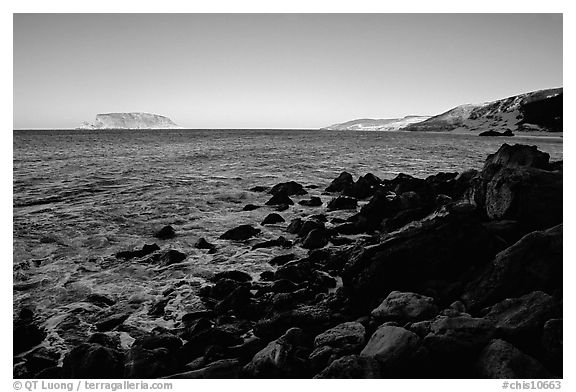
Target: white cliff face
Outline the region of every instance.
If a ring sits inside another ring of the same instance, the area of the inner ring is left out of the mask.
[[[93,124],[83,122],[80,128],[85,129],[177,129],[182,128],[167,117],[155,114],[145,113],[107,113],[105,114],[98,114]]]
[[[408,116],[398,119],[359,119],[339,124],[335,124],[325,128],[321,128],[324,130],[347,130],[370,131],[396,131],[414,123],[422,122],[429,118],[429,116]]]

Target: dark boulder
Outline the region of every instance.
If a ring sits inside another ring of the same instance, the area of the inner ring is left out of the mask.
[[[183,261],[187,258],[187,255],[183,253],[176,250],[170,249],[163,252],[159,255],[158,259],[162,266],[168,266],[170,265],[179,263]]]
[[[62,378],[79,378],[98,379],[121,378],[123,374],[124,364],[124,355],[118,351],[96,343],[84,343],[75,347],[64,357],[62,371]]]
[[[220,236],[220,239],[240,241],[246,240],[260,233],[260,229],[254,228],[253,226],[245,224],[229,230]]]
[[[326,368],[314,377],[318,379],[375,379],[384,378],[378,361],[372,357],[367,357],[356,355],[349,355],[335,360]]]
[[[126,357],[124,368],[124,378],[157,378],[166,376],[175,373],[178,368],[178,363],[176,356],[182,345],[181,340],[175,336],[166,334],[160,334],[141,337],[135,340]]]
[[[514,136],[514,133],[509,129],[508,129],[503,132],[500,132],[492,130],[488,130],[480,133],[478,136],[491,136],[496,137],[501,136],[505,136],[509,137]]]
[[[261,208],[261,207],[256,205],[250,204],[248,204],[243,207],[242,211],[252,211]]]
[[[430,319],[437,315],[439,311],[433,298],[418,294],[409,292],[392,291],[378,307],[371,312],[371,315],[378,320],[383,321],[415,322]]]
[[[280,183],[274,186],[268,193],[275,195],[280,194],[286,194],[287,196],[298,195],[302,195],[307,194],[307,192],[302,185],[294,181],[288,181],[290,182]]]
[[[309,219],[302,222],[297,233],[298,237],[304,238],[313,230],[317,229],[321,230],[325,230],[325,225],[324,223],[314,219]]]
[[[530,292],[538,290],[551,294],[562,292],[562,261],[563,235],[562,224],[545,231],[539,231],[528,234],[519,241],[510,247],[497,254],[495,258],[474,281],[470,283],[462,297],[468,308],[476,310],[507,298],[521,296]]]
[[[357,322],[347,322],[338,325],[326,331],[315,337],[314,341],[313,350],[309,357],[311,366],[317,371],[323,369],[335,360],[341,357],[351,354],[358,354],[365,344],[365,337],[366,331],[363,325]]]
[[[308,280],[312,276],[313,268],[312,264],[306,259],[302,259],[286,263],[278,268],[275,273],[275,279],[287,279],[292,281],[296,283],[300,283]]]
[[[249,189],[249,190],[253,192],[259,192],[257,193],[268,191],[269,187],[265,186],[255,186]]]
[[[142,249],[133,251],[124,251],[116,253],[116,258],[128,260],[134,258],[140,258],[150,254],[161,249],[159,247],[156,243],[149,245],[147,244],[143,245]]]
[[[562,376],[563,372],[563,319],[549,319],[544,325],[542,331],[542,335],[540,340],[542,357],[543,363],[558,376]]]
[[[215,283],[221,279],[230,279],[239,282],[248,282],[252,281],[252,276],[245,272],[237,270],[228,270],[222,272],[216,273],[211,280]]]
[[[246,376],[252,378],[302,378],[309,375],[309,370],[306,359],[306,350],[303,346],[303,331],[298,328],[291,328],[281,337],[271,342],[263,349],[254,356],[250,363],[245,366],[243,370]]]
[[[103,332],[110,331],[119,326],[123,324],[124,322],[131,315],[128,313],[121,313],[119,314],[113,314],[106,317],[102,320],[95,323],[96,331]]]
[[[278,223],[285,222],[285,219],[280,215],[276,213],[272,213],[268,215],[267,215],[261,223],[261,225],[273,224]]]
[[[222,359],[210,363],[204,367],[186,372],[183,372],[171,375],[164,378],[171,379],[234,379],[239,378],[242,367],[240,361],[237,359]]]
[[[345,189],[353,185],[354,181],[352,175],[346,172],[342,172],[337,178],[332,181],[330,185],[326,188],[326,192],[341,192]]]
[[[475,369],[477,377],[484,378],[507,379],[549,379],[554,377],[544,366],[535,359],[524,353],[509,343],[499,339],[490,342],[481,352],[475,365]]]
[[[311,207],[315,207],[322,206],[323,203],[320,197],[312,197],[308,200],[301,200],[298,204],[305,206]]]
[[[206,249],[210,251],[207,253],[215,253],[216,251],[216,246],[203,238],[200,238],[195,242],[194,247],[198,249]]]
[[[351,197],[345,196],[338,196],[329,202],[327,207],[329,211],[339,210],[356,209],[357,207],[357,199]]]
[[[162,227],[157,233],[156,231],[155,237],[163,240],[172,238],[176,236],[176,233],[173,227],[169,225]]]
[[[484,165],[492,164],[496,164],[508,167],[528,167],[547,170],[549,163],[549,154],[539,151],[537,147],[518,144],[511,146],[507,144],[503,144],[496,153],[489,155]]]
[[[285,254],[276,256],[269,261],[268,263],[271,265],[276,265],[280,266],[285,264],[295,259],[296,255],[292,253],[288,253],[290,254]]]
[[[92,293],[87,296],[86,300],[91,303],[95,304],[98,306],[111,306],[115,304],[117,302],[112,298],[104,294],[94,293]]]
[[[327,230],[321,229],[313,229],[307,235],[303,242],[302,247],[306,249],[316,249],[321,248],[327,245],[329,236],[326,231]]]
[[[293,246],[293,242],[289,240],[282,236],[280,236],[276,239],[270,240],[257,243],[252,246],[252,250],[263,248],[277,247],[281,247],[288,248]]]
[[[294,203],[288,195],[289,194],[283,193],[285,192],[281,192],[273,195],[265,204],[265,205],[274,206],[280,206],[293,205]]]
[[[296,218],[292,219],[286,230],[289,233],[293,234],[297,234],[301,228],[303,224],[303,220],[300,218]]]

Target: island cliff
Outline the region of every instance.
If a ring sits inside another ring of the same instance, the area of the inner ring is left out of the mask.
[[[133,112],[131,113],[112,113],[98,114],[93,124],[85,122],[80,126],[80,129],[175,129],[182,128],[167,117],[155,114]]]

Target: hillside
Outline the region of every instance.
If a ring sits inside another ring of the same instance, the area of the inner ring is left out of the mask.
[[[429,116],[407,116],[403,118],[391,119],[358,119],[339,124],[335,124],[321,129],[325,130],[345,130],[368,131],[395,131],[414,123],[419,123],[429,118]]]
[[[177,129],[182,127],[179,126],[167,117],[155,114],[145,113],[114,113],[98,114],[93,124],[85,122],[81,125],[80,129]]]

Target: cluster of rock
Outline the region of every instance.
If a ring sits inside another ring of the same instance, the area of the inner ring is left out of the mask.
[[[327,213],[294,219],[286,225],[286,237],[251,245],[259,247],[308,248],[307,256],[299,259],[291,252],[267,261],[277,269],[263,273],[257,279],[243,271],[231,270],[215,274],[211,283],[198,290],[206,309],[184,315],[177,329],[159,328],[137,337],[128,350],[108,332],[121,329],[126,315],[113,315],[98,324],[98,331],[72,349],[60,363],[40,349],[29,351],[15,375],[45,378],[370,378],[562,378],[562,163],[549,161],[549,156],[533,147],[504,145],[494,154],[489,156],[482,170],[459,173],[441,173],[422,179],[402,174],[391,180],[382,180],[371,174],[356,179],[344,172],[325,189],[332,198],[327,204]],[[15,354],[25,352],[46,338],[30,312],[23,312],[15,323]],[[293,181],[272,187],[267,205],[282,210],[295,203],[291,197],[306,195],[304,187]],[[148,245],[141,249],[116,255],[120,258],[140,257],[164,265],[181,262],[187,256]],[[222,239],[245,242],[261,233],[254,225],[242,225],[223,233]],[[284,223],[284,217],[272,212],[261,225]],[[328,218],[333,210],[351,211],[348,219]],[[318,197],[300,201],[301,206],[324,204]],[[216,247],[203,239],[196,246],[216,253]],[[162,300],[149,311],[163,314]],[[166,227],[159,232],[158,237],[175,235]],[[92,298],[103,303],[105,298]]]

